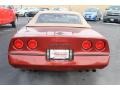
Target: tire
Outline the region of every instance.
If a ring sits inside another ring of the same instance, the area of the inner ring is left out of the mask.
[[[14,21],[11,23],[13,28],[17,28],[16,27],[15,21]]]
[[[104,18],[103,21],[104,23],[107,22]]]
[[[99,18],[99,21],[101,21],[101,18]]]
[[[28,17],[28,13],[26,13],[25,12],[24,17]]]
[[[99,19],[96,15],[95,22],[99,21]]]
[[[118,24],[120,24],[120,20],[118,20]]]

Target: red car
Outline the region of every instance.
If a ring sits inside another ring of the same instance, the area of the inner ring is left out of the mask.
[[[15,36],[11,39],[8,52],[8,57],[10,65],[11,65],[16,68],[26,69],[33,70],[45,70],[56,71],[77,70],[92,70],[101,69],[107,66],[109,62],[109,54],[110,54],[108,42],[102,35],[92,29],[91,27],[79,13],[66,11],[47,11],[43,12],[39,12],[27,25],[17,32]]]
[[[15,20],[16,20],[16,16],[13,10],[12,9],[0,7],[0,25],[9,24],[13,25],[12,26],[12,27],[16,27]]]

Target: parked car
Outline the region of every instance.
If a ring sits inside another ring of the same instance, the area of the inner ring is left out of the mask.
[[[109,47],[107,39],[97,32],[91,28],[91,26],[87,23],[83,17],[83,16],[76,12],[62,11],[43,11],[45,12],[40,12],[25,26],[16,33],[12,38],[9,45],[8,56],[9,64],[16,68],[26,69],[31,70],[49,70],[56,71],[77,70],[82,70],[91,69],[89,70],[101,69],[107,66],[109,62],[109,56],[110,54]]]
[[[27,16],[29,12],[38,12],[40,10],[37,8],[23,8],[17,11],[18,16]]]
[[[35,16],[39,11],[45,11],[50,9],[48,8],[39,8],[39,9],[28,12],[26,16],[31,17]]]
[[[11,27],[16,27],[15,20],[16,22],[16,16],[13,10],[8,8],[2,7],[0,7],[0,25],[11,24],[13,26]]]
[[[20,16],[26,16],[26,13],[27,15],[28,9],[27,8],[23,8],[18,10],[17,11],[17,15]]]
[[[26,16],[29,17],[33,17],[40,11],[31,11],[27,13]]]
[[[118,5],[114,6],[111,6],[107,8],[104,14],[103,18],[103,22],[116,22],[120,23],[120,6],[116,6]]]
[[[88,8],[84,11],[83,15],[86,20],[89,20],[98,21],[102,19],[102,14],[100,10],[101,9],[95,8]]]
[[[55,8],[51,8],[51,10],[56,11],[69,11],[68,8],[64,8],[58,7],[53,7]]]

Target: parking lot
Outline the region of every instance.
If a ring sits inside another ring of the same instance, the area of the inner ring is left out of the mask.
[[[17,28],[15,29],[8,25],[4,26],[0,26],[0,84],[56,84],[78,84],[120,84],[120,24],[112,23],[103,23],[102,21],[96,22],[89,21],[88,23],[98,32],[105,36],[108,39],[110,47],[111,54],[110,55],[110,61],[109,65],[105,69],[99,70],[96,71],[98,72],[91,72],[93,71],[87,72],[86,71],[80,72],[75,71],[69,72],[56,72],[38,71],[35,72],[31,71],[22,71],[18,69],[16,69],[12,67],[8,64],[8,60],[7,55],[8,50],[9,42],[11,38],[16,32],[18,30],[28,23],[28,22],[30,18],[28,18],[20,17],[17,21]]]

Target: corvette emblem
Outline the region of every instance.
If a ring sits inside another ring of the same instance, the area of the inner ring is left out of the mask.
[[[55,35],[61,35],[65,33],[62,32],[55,32]]]

